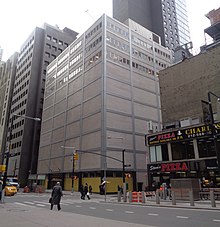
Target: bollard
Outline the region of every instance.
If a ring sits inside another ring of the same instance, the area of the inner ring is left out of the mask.
[[[160,190],[156,190],[156,204],[160,204],[159,191]]]
[[[145,203],[145,193],[146,192],[142,191],[142,203]]]
[[[189,192],[190,206],[194,206],[196,204],[194,204],[193,191],[191,189]]]
[[[176,202],[175,191],[170,192],[172,193],[172,205],[176,205]]]
[[[2,195],[1,202],[4,203],[5,195],[5,189],[2,190]]]
[[[130,190],[128,193],[129,203],[132,203],[132,192]]]
[[[214,195],[214,191],[212,190],[210,190],[210,197],[211,205],[212,207],[216,207],[216,204]]]
[[[122,192],[118,191],[118,202],[121,202],[121,193]]]

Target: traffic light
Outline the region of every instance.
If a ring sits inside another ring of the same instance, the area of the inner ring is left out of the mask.
[[[76,151],[74,154],[74,160],[78,160],[78,153]]]

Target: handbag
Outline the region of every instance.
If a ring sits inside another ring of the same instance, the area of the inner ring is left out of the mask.
[[[49,203],[51,203],[52,202],[52,198],[50,197],[49,199]]]

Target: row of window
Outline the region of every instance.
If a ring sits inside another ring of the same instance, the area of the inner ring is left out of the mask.
[[[70,54],[74,53],[82,44],[82,41],[79,41],[78,43],[73,46],[71,46],[70,50]]]
[[[107,43],[110,44],[118,49],[119,49],[128,53],[129,53],[130,49],[128,44],[123,43],[120,41],[112,37],[108,36],[107,37]]]
[[[57,77],[58,77],[63,73],[69,68],[68,64],[64,66],[57,72]]]
[[[144,66],[140,64],[133,62],[132,61],[132,66],[134,69],[138,69],[137,70],[142,72],[145,73],[152,75],[155,75],[155,71]]]
[[[172,143],[171,144],[171,148],[172,160],[195,159],[195,154],[194,150],[193,143],[192,141],[182,141],[184,142]],[[216,154],[213,141],[206,139],[208,140],[203,139],[199,139],[198,138],[197,143],[199,158],[215,157],[217,155]],[[163,144],[163,145],[154,146],[150,146],[150,162],[154,162],[167,161],[169,160],[168,155],[168,149],[167,144]]]
[[[100,51],[97,53],[89,59],[86,63],[86,69],[89,65],[90,66],[96,62],[101,58],[101,51]]]
[[[172,58],[171,57],[170,55],[155,47],[154,50],[154,51],[162,56],[167,58],[168,59]]]
[[[134,56],[138,57],[144,60],[146,60],[152,63],[154,62],[153,56],[152,58],[151,56],[144,54],[146,53],[142,53],[142,52],[137,50],[133,48],[132,47],[132,52]],[[159,61],[160,60],[155,60],[156,65],[160,66],[159,67],[165,68],[168,66],[164,63]]]
[[[31,66],[32,62],[31,61],[23,68],[22,69],[19,73],[17,71],[16,76],[16,81],[22,74],[23,76],[23,73],[27,71]]]
[[[22,49],[20,52],[18,60],[18,64],[23,60],[25,56],[23,56],[28,54],[26,53],[29,53],[32,48],[33,50],[34,37],[32,37],[29,41]]]
[[[59,57],[58,64],[59,65],[66,60],[69,56],[69,52],[68,52],[61,57]]]
[[[15,103],[19,101],[21,99],[28,93],[28,89],[26,90],[20,94],[17,98],[13,98],[13,103]],[[13,113],[15,111],[14,108],[13,108],[11,112]]]
[[[57,47],[52,45],[51,47],[51,44],[47,43],[46,42],[46,47],[49,49],[53,49],[51,50],[55,52],[58,51],[61,53],[63,50],[61,48],[57,48]]]
[[[28,80],[23,84],[21,85],[23,86],[19,86],[18,89],[15,90],[13,94],[14,97],[16,95],[21,91],[29,84],[29,80]]]
[[[31,53],[27,56],[23,56],[22,61],[21,60],[18,64],[17,62],[17,72],[27,63],[28,63],[29,60],[30,62],[33,54]]]
[[[24,81],[30,74],[30,69],[29,71],[25,73],[26,74],[21,77],[23,78],[18,79],[20,80],[16,82],[14,86],[15,88],[19,86],[20,83],[21,85],[22,81]],[[16,81],[18,78],[19,77],[16,77]]]
[[[109,21],[107,21],[107,27],[114,31],[116,33],[122,36],[127,39],[129,38],[129,34],[128,31],[126,31],[122,29],[116,25],[112,23]]]
[[[101,22],[91,30],[85,37],[87,39],[89,39],[92,35],[93,37],[93,34],[97,32],[102,26],[102,22]]]
[[[12,144],[12,149],[16,148],[21,147],[22,142],[20,140],[19,142],[13,143]]]
[[[58,43],[60,45],[65,45],[63,46],[68,47],[68,43],[63,42],[62,40],[58,40],[58,39],[49,35],[48,36],[47,34],[46,39],[51,41],[55,43]]]
[[[87,47],[86,48],[86,53],[90,52],[91,50],[95,48],[98,44],[100,44],[102,40],[102,36],[101,36],[98,38]]]
[[[27,99],[24,100],[13,108],[12,109],[13,113],[14,112],[19,109],[25,105],[26,105],[27,101]],[[19,101],[19,97],[17,98],[12,102],[17,103],[15,102]]]
[[[110,52],[109,50],[107,53],[107,58],[123,65],[131,66],[130,65],[130,60],[126,59],[125,57],[121,57],[121,56],[115,53]],[[140,64],[133,62],[132,61],[132,66],[133,68],[139,70],[137,71],[142,71],[143,73],[152,74],[150,75],[155,75],[155,71],[144,66]]]
[[[129,60],[124,57],[122,57],[119,55],[110,51],[107,51],[107,59],[108,59],[121,64],[126,66],[130,67],[130,60]]]
[[[45,52],[45,56],[49,58],[52,57],[53,59],[53,61],[56,57],[57,56],[48,52]]]
[[[80,67],[79,67],[73,71],[73,72],[66,76],[60,79],[57,84],[57,89],[62,86],[70,80],[74,78],[81,72],[82,72],[83,68],[81,65]],[[55,90],[53,89],[49,91],[51,92],[50,93],[46,93],[49,94]]]
[[[82,57],[82,53],[81,53],[78,55],[73,59],[69,62],[69,66],[71,66],[81,59]]]

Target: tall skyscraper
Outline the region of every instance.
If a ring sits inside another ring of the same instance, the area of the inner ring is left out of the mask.
[[[178,47],[190,42],[190,36],[188,22],[187,18],[186,1],[184,0],[121,0],[113,0],[113,17],[123,23],[129,18],[135,21],[146,28],[160,36],[162,45],[169,48],[172,52]]]
[[[159,130],[161,126],[161,119],[159,85],[157,76],[159,71],[171,65],[171,51],[161,45],[159,36],[130,20],[127,26],[103,14],[95,23],[48,66],[42,120],[42,125],[38,163],[38,174],[46,177],[47,186],[51,188],[57,180],[61,181],[65,190],[71,190],[71,179],[76,177],[74,190],[77,190],[79,185],[87,183],[92,184],[94,192],[99,192],[99,186],[104,179],[111,181],[107,188],[108,192],[117,192],[117,185],[122,185],[123,164],[127,165],[126,169],[127,177],[126,181],[129,185],[129,190],[135,189],[142,190],[146,185],[146,148],[144,144],[144,137],[150,123],[150,129]],[[78,150],[79,158],[74,165],[73,156],[75,150]],[[122,156],[124,148],[124,164]],[[68,147],[62,149],[62,146]]]
[[[10,150],[5,140],[5,147],[2,148],[2,152],[10,151],[13,156],[9,158],[8,173],[9,176],[18,175],[21,186],[26,186],[29,174],[35,174],[37,169],[37,163],[39,142],[41,126],[41,123],[21,116],[25,116],[33,118],[41,118],[43,106],[46,74],[46,69],[49,64],[53,60],[76,39],[77,33],[67,28],[61,30],[57,27],[53,27],[45,23],[42,28],[38,27],[37,26],[24,43],[21,48],[17,63],[16,72],[11,105],[9,126],[5,128],[8,132],[8,141],[11,143]]]

